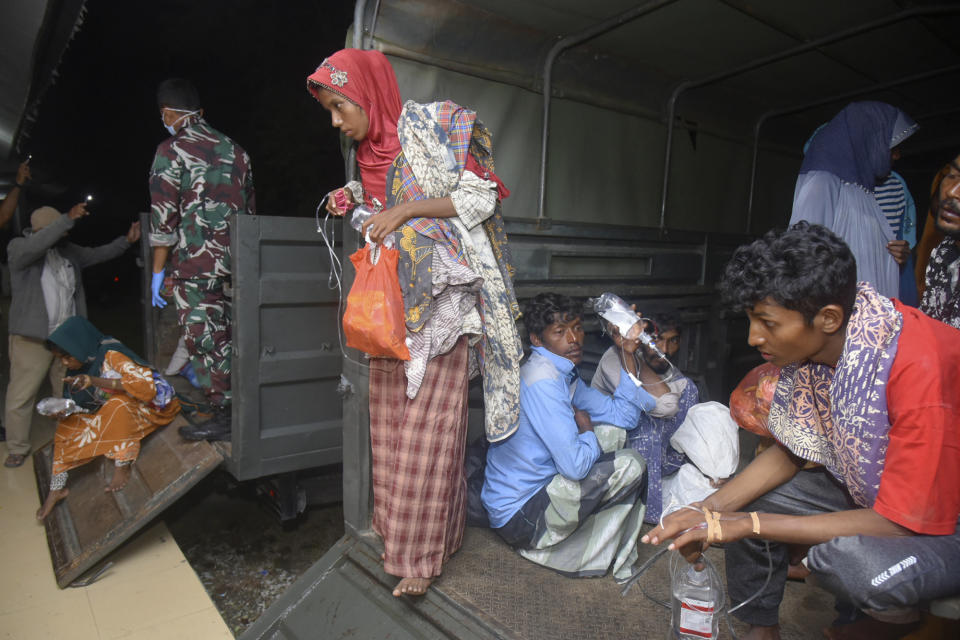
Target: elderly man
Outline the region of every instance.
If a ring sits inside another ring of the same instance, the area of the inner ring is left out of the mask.
[[[931,254],[925,277],[926,285],[920,309],[931,317],[946,323],[956,328],[960,328],[960,155],[950,162],[940,182],[939,189],[931,207],[936,213],[934,221],[937,230],[945,236],[943,241],[937,246]]]
[[[639,373],[638,377],[646,389],[656,400],[656,406],[649,411],[641,413],[636,428],[628,433],[627,446],[638,452],[647,464],[648,480],[644,501],[646,505],[644,520],[649,523],[658,523],[663,508],[662,491],[662,478],[676,472],[686,461],[684,454],[670,447],[670,439],[683,422],[689,409],[699,401],[699,392],[694,382],[680,373],[670,362],[642,343],[634,353]],[[619,382],[620,361],[624,340],[607,322],[607,330],[614,344],[603,354],[590,385],[607,395],[613,395]],[[644,331],[652,335],[658,349],[668,357],[678,352],[680,339],[680,323],[672,317],[665,315],[645,324]]]
[[[701,503],[669,515],[642,540],[655,544],[668,539],[693,563],[709,543],[724,542],[729,596],[735,604],[751,600],[734,614],[752,627],[744,638],[779,638],[778,611],[787,574],[788,545],[812,545],[805,561],[818,584],[868,615],[851,624],[827,629],[832,638],[863,637],[900,638],[915,621],[917,604],[960,591],[960,575],[954,568],[960,560],[960,431],[960,379],[955,373],[960,356],[960,332],[880,294],[869,284],[856,282],[856,264],[849,248],[827,228],[802,222],[781,233],[772,233],[736,251],[721,282],[721,292],[731,307],[745,310],[750,322],[749,341],[766,360],[782,367],[767,426],[778,443],[765,450],[746,469]],[[806,460],[824,466],[803,471]]]
[[[232,332],[231,305],[226,293],[231,275],[229,220],[235,214],[255,214],[255,199],[250,158],[240,146],[204,121],[198,93],[188,80],[171,78],[158,85],[157,97],[163,123],[171,136],[158,146],[150,175],[151,211],[150,240],[153,250],[152,303],[163,308],[167,303],[160,294],[169,260],[173,282],[173,297],[194,373],[214,413],[212,419],[202,424],[181,427],[180,434],[189,440],[230,440]]]
[[[46,337],[67,318],[74,315],[86,316],[86,306],[81,273],[84,268],[118,257],[140,238],[140,223],[133,223],[125,236],[119,236],[110,243],[93,248],[80,246],[70,242],[66,236],[78,220],[88,214],[84,203],[79,203],[63,214],[51,207],[42,207],[31,213],[31,226],[22,236],[9,241],[8,250],[12,295],[8,327],[11,373],[6,395],[5,416],[8,455],[4,463],[6,467],[21,467],[30,449],[29,434],[36,395],[48,371],[53,394],[60,394],[64,370],[44,344]]]
[[[532,346],[532,355],[521,368],[520,419],[517,431],[506,439],[489,445],[485,482],[481,495],[493,529],[525,558],[571,577],[604,575],[612,567],[615,579],[628,579],[637,556],[636,545],[643,514],[642,494],[645,463],[635,451],[625,448],[625,429],[635,429],[641,411],[653,409],[655,401],[639,384],[634,353],[639,343],[633,335],[624,344],[619,380],[612,398],[588,386],[580,379],[576,367],[581,362],[584,333],[579,306],[566,296],[540,293],[525,309],[524,318]]]

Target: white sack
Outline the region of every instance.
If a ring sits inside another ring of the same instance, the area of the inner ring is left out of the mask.
[[[700,472],[693,463],[684,463],[677,472],[662,479],[662,500],[664,516],[672,511],[679,505],[686,505],[703,500],[717,490],[711,484],[711,480]]]
[[[190,361],[189,353],[185,345],[184,337],[180,336],[177,347],[167,367],[163,373],[166,376],[174,376],[179,374],[180,372]]]
[[[715,480],[728,478],[736,471],[739,461],[739,426],[731,419],[729,407],[717,402],[707,402],[694,405],[689,409],[683,422],[671,438],[670,443],[673,448],[686,454],[687,458],[705,475]]]

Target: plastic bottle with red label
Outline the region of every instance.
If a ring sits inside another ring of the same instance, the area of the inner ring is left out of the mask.
[[[683,560],[677,553],[675,558],[671,558],[672,578],[671,584],[672,598],[672,624],[668,637],[672,639],[689,640],[711,640],[719,637],[719,625],[720,591],[715,584],[709,570],[705,567],[701,570]]]

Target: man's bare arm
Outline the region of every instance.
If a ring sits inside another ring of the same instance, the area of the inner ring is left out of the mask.
[[[153,273],[160,273],[165,267],[169,255],[170,247],[166,246],[153,246],[153,262],[152,269]]]
[[[758,513],[760,534],[756,535],[752,533],[752,519],[748,516],[741,521],[737,521],[737,528],[745,530],[737,538],[750,537],[757,537],[773,541],[796,544],[820,544],[838,537],[860,535],[889,537],[914,535],[911,531],[889,520],[872,509],[858,509],[845,511],[805,516]]]
[[[778,445],[774,445],[765,450],[738,475],[725,484],[716,492],[704,500],[702,504],[713,511],[724,512],[736,512],[759,497],[793,478],[800,469],[801,461],[793,456],[785,449]],[[703,514],[694,510],[680,509],[663,518],[663,524],[656,527],[641,539],[645,543],[658,544],[662,541],[675,538],[683,531],[702,524],[704,520]]]

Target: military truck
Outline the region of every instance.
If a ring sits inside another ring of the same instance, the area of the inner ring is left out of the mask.
[[[425,101],[448,98],[473,108],[493,133],[497,171],[513,192],[503,207],[517,267],[516,289],[521,300],[549,289],[582,298],[613,290],[645,311],[678,311],[685,327],[678,366],[698,383],[702,396],[723,401],[744,372],[758,362],[745,343],[746,323],[721,311],[714,291],[716,277],[736,246],[788,220],[803,140],[851,99],[879,99],[898,105],[921,122],[923,132],[905,146],[903,171],[919,196],[954,140],[943,140],[944,125],[956,114],[956,92],[931,100],[930,89],[957,75],[957,51],[948,44],[947,24],[957,25],[958,7],[910,3],[812,3],[688,0],[614,1],[590,4],[561,0],[531,2],[424,0],[358,0],[347,45],[384,51],[395,68],[403,98]],[[613,581],[572,581],[521,560],[489,531],[469,528],[463,547],[423,599],[394,598],[389,593],[396,579],[382,572],[379,541],[370,528],[371,498],[366,376],[362,354],[339,349],[336,295],[323,289],[325,259],[312,260],[306,274],[271,276],[256,299],[243,287],[268,278],[264,270],[245,279],[244,261],[267,255],[281,239],[267,232],[266,221],[239,220],[235,232],[238,281],[238,387],[258,404],[237,407],[240,443],[259,432],[260,444],[243,448],[263,461],[271,435],[262,420],[270,392],[280,395],[280,373],[314,357],[303,373],[329,372],[301,387],[331,394],[303,416],[291,408],[296,424],[342,424],[343,498],[346,535],[244,634],[245,639],[328,637],[455,638],[518,637],[654,637],[666,633],[669,615],[652,616],[637,600],[620,599]],[[250,316],[291,318],[274,305],[299,303],[292,288],[309,280],[326,315],[291,333],[311,339],[307,349],[291,344],[288,351],[252,338],[271,331],[247,322]],[[807,594],[784,619],[784,637],[807,637],[812,610],[829,611],[832,601]],[[470,439],[482,438],[482,394],[472,389]],[[358,247],[358,235],[348,228],[337,235],[341,262]],[[587,349],[587,370],[605,348],[594,325]],[[313,223],[290,221],[288,229],[302,244]],[[345,179],[355,174],[352,152],[345,143]],[[341,412],[334,418],[334,387],[342,396]],[[318,442],[303,433],[301,441],[318,451]]]
[[[380,49],[393,63],[404,100],[449,99],[472,108],[493,133],[497,172],[513,192],[502,208],[517,267],[516,290],[522,300],[547,289],[583,298],[612,290],[647,312],[675,311],[685,328],[677,365],[699,385],[702,397],[722,401],[757,358],[745,343],[746,323],[719,308],[714,282],[735,247],[788,220],[803,140],[851,99],[879,99],[898,105],[922,123],[922,130],[905,145],[902,168],[923,211],[926,183],[945,155],[955,155],[958,94],[950,84],[960,71],[960,54],[952,43],[960,6],[896,1],[812,2],[724,0],[613,0],[590,4],[568,0],[415,0],[357,0],[346,46]],[[342,265],[363,240],[340,220],[258,216],[233,220],[234,372],[233,438],[230,446],[195,445],[188,455],[170,443],[170,486],[147,497],[153,514],[219,463],[238,479],[266,481],[274,488],[282,517],[294,517],[306,502],[303,471],[342,461],[345,536],[247,631],[242,638],[324,638],[650,637],[667,632],[668,616],[647,616],[637,600],[621,599],[611,580],[570,581],[521,560],[487,530],[469,528],[462,548],[424,598],[395,598],[389,594],[396,579],[382,572],[379,539],[372,533],[368,390],[364,355],[344,346],[339,320],[353,272],[344,268],[342,289],[329,286],[334,254]],[[784,637],[806,637],[811,609],[829,610],[831,601],[813,599],[785,620]],[[164,350],[161,318],[148,306],[144,317],[151,360]],[[482,437],[482,393],[472,387],[470,440]],[[594,323],[586,349],[585,376],[605,347]],[[355,175],[354,152],[344,139],[344,181]],[[326,226],[330,248],[318,230]]]

